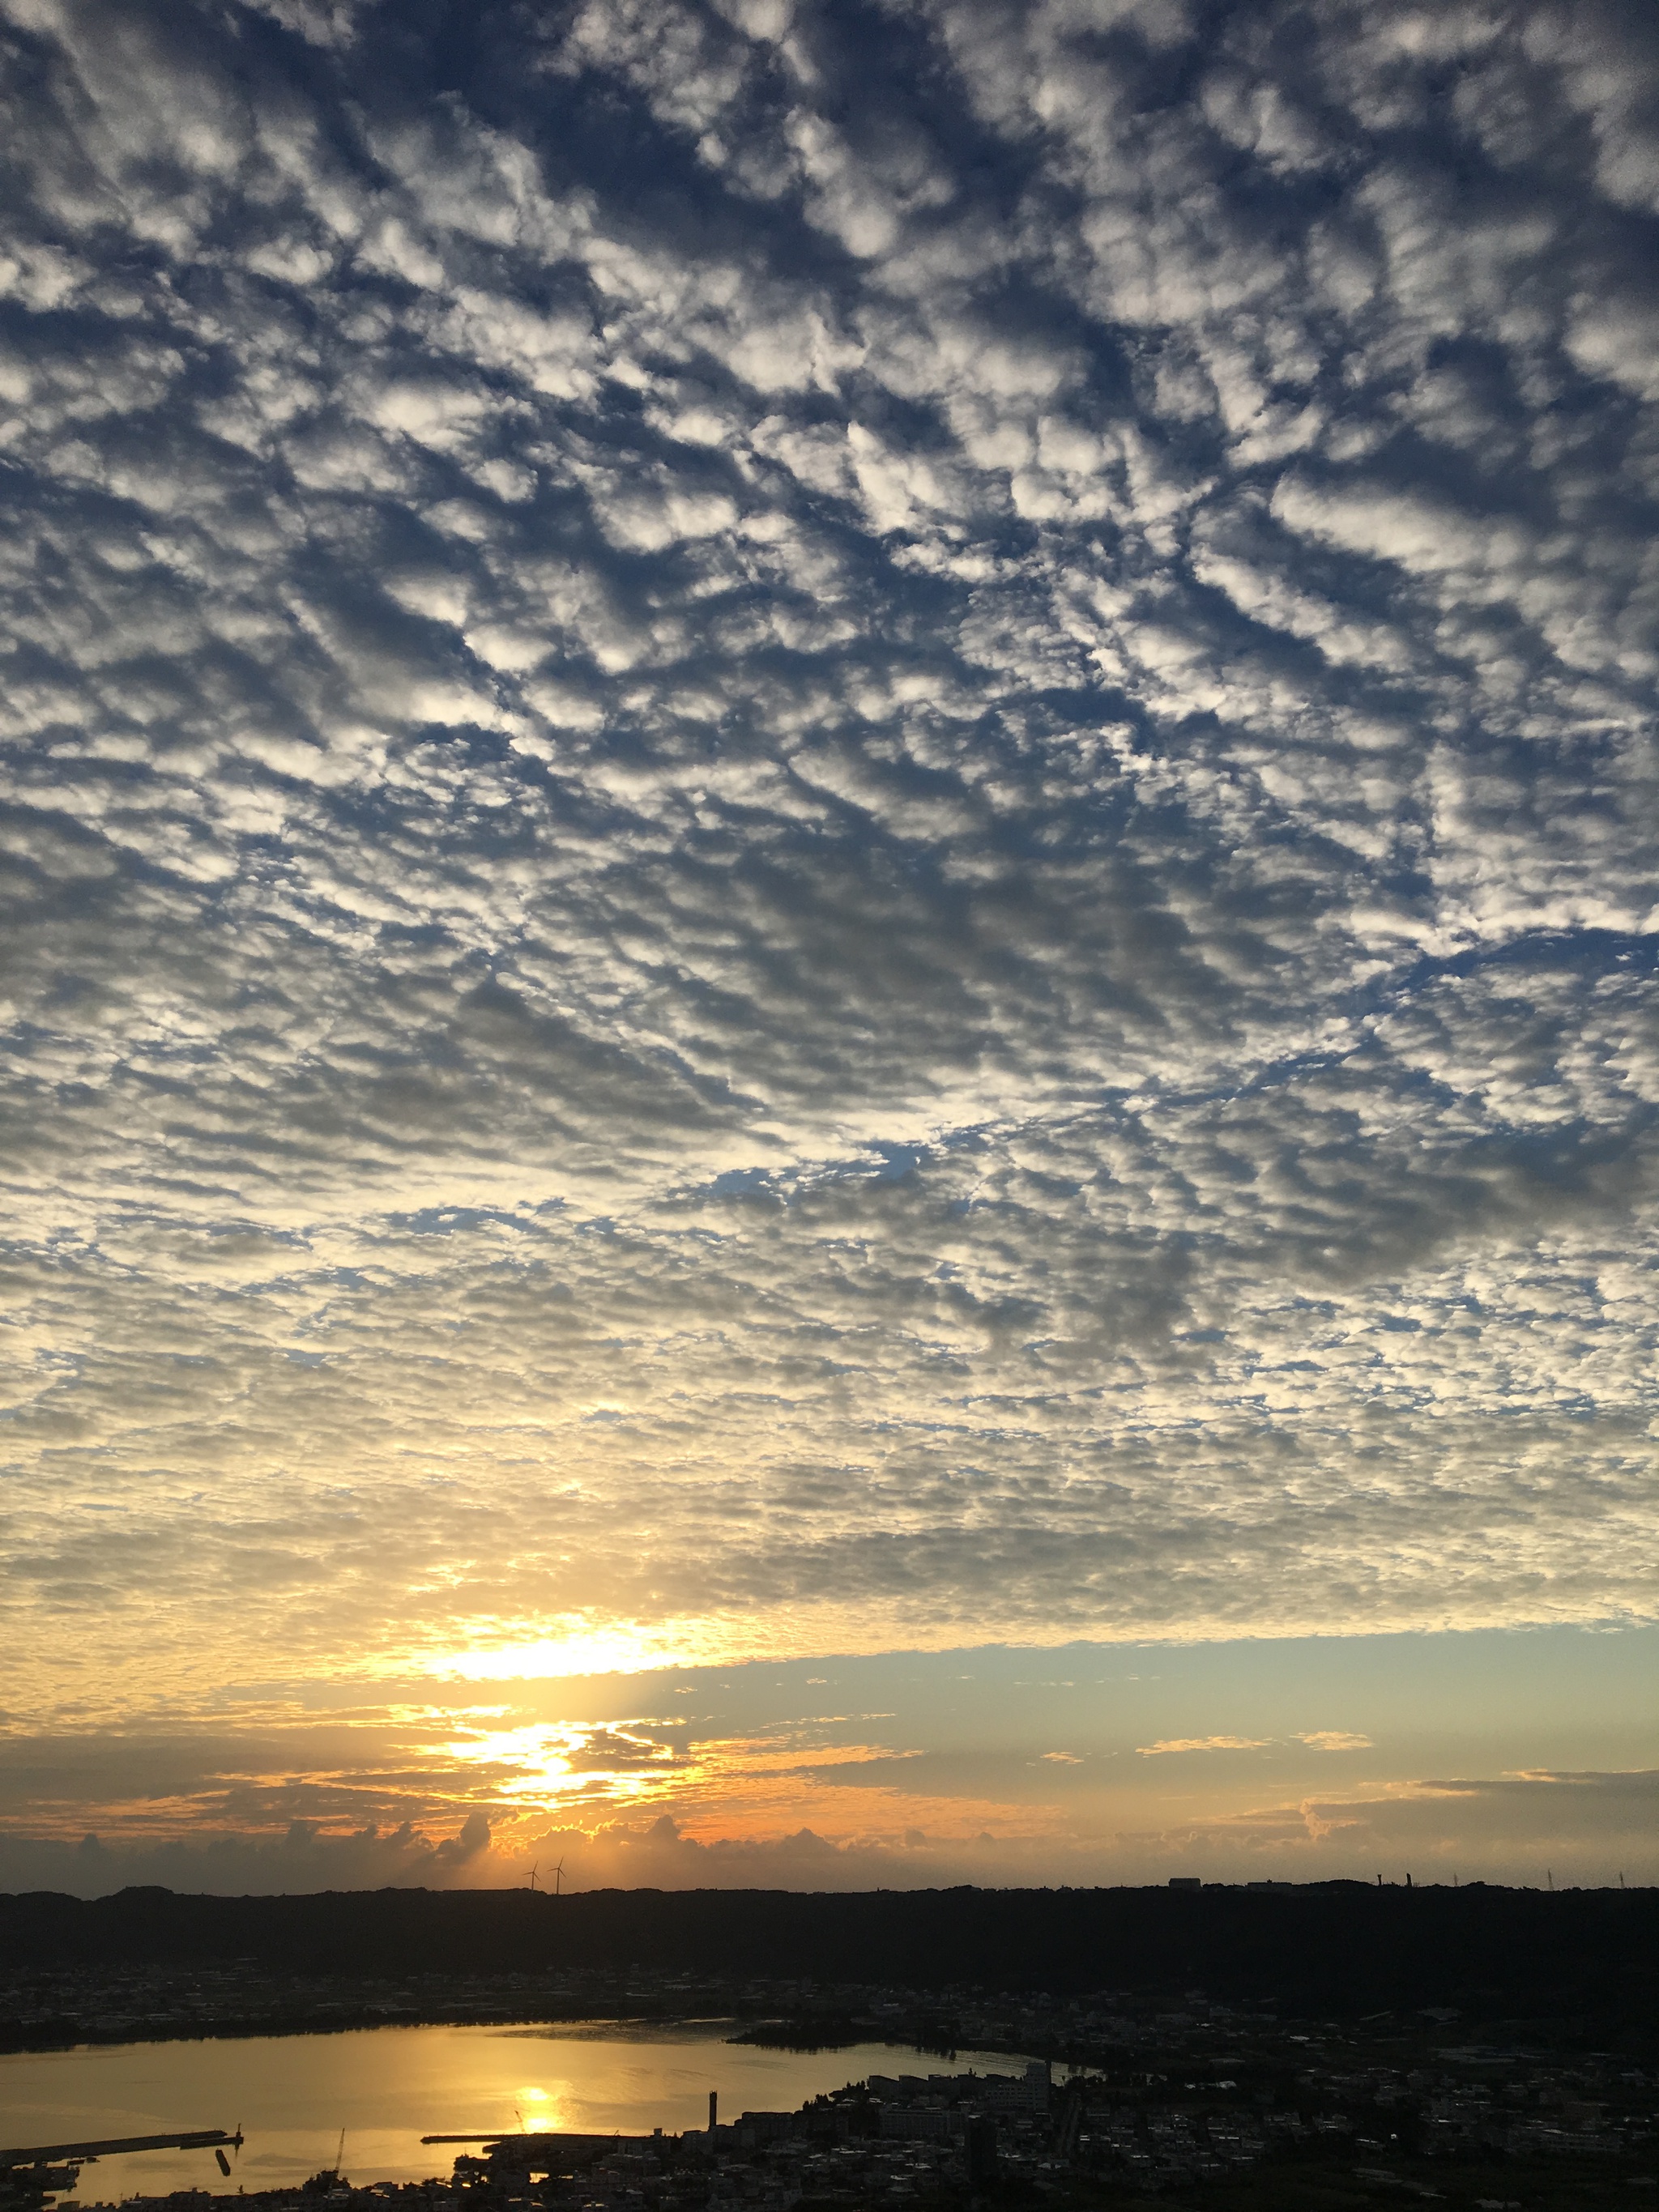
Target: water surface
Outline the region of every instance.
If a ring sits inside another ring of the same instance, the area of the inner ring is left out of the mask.
[[[390,2027],[334,2033],[82,2047],[67,2051],[0,2056],[0,2143],[8,2146],[240,2125],[247,2137],[231,2183],[222,2182],[210,2151],[153,2153],[106,2159],[84,2168],[77,2200],[83,2205],[182,2187],[289,2187],[334,2160],[344,2129],[343,2171],[356,2183],[447,2175],[458,2146],[422,2148],[421,2136],[441,2132],[501,2132],[520,2126],[591,2131],[674,2132],[706,2124],[708,2091],[717,2089],[723,2120],[745,2110],[793,2110],[809,2097],[877,2072],[1020,2071],[1020,2062],[1000,2054],[962,2052],[953,2063],[873,2043],[810,2054],[731,2045],[729,2021],[631,2027],[601,2022],[551,2026]]]

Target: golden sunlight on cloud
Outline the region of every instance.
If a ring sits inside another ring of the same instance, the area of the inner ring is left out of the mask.
[[[481,1683],[454,1678],[248,1683],[191,1717],[173,1713],[106,1738],[74,1730],[0,1756],[0,1790],[29,1804],[28,1832],[0,1838],[0,1887],[110,1891],[140,1880],[181,1889],[514,1886],[556,1865],[562,1887],[849,1886],[1153,1879],[1182,1867],[1221,1880],[1441,1864],[1468,1877],[1566,1869],[1595,1881],[1650,1863],[1656,1773],[1650,1753],[1654,1632],[1397,1640],[1381,1652],[1339,1643],[1071,1649],[1060,1667],[1050,1654],[987,1646],[937,1656],[913,1652]],[[1446,1716],[1480,1722],[1490,1759],[1474,1772]],[[1604,1717],[1594,1771],[1581,1755],[1585,1711]]]
[[[1000,1833],[1036,1837],[1060,1833],[1066,1823],[1060,1808],[981,1788],[941,1800],[918,1771],[913,1784],[904,1771],[924,1763],[921,1753],[893,1753],[877,1742],[824,1742],[822,1729],[842,1723],[693,1741],[684,1722],[641,1717],[605,1723],[563,1723],[494,1727],[476,1710],[470,1727],[433,1749],[432,1787],[454,1815],[487,1801],[497,1850],[526,1852],[546,1839],[629,1832],[641,1819],[668,1820],[685,1841],[751,1842],[794,1832],[805,1825],[846,1843],[892,1842],[925,1822],[931,1835],[970,1839],[993,1823]]]
[[[696,1624],[668,1624],[649,1630],[623,1622],[600,1624],[585,1616],[571,1616],[533,1636],[513,1635],[500,1642],[484,1637],[465,1647],[421,1651],[410,1656],[421,1670],[443,1678],[483,1681],[543,1680],[602,1674],[641,1672],[657,1667],[684,1665],[720,1655],[707,1651],[708,1630]]]
[[[514,1811],[520,1808],[544,1810],[579,1800],[633,1805],[660,1794],[661,1781],[691,1765],[672,1745],[630,1729],[566,1723],[483,1729],[446,1744],[442,1749],[465,1769],[486,1768],[499,1805]]]
[[[386,1643],[375,1657],[375,1672],[383,1679],[405,1672],[446,1681],[536,1682],[604,1674],[634,1674],[660,1668],[737,1667],[796,1659],[805,1647],[875,1657],[895,1650],[931,1652],[954,1647],[941,1624],[918,1623],[898,1607],[794,1603],[787,1609],[750,1608],[736,1620],[714,1608],[699,1614],[680,1613],[652,1623],[625,1615],[607,1616],[601,1608],[537,1619],[476,1619],[441,1643]]]
[[[1188,1737],[1160,1740],[1152,1744],[1136,1747],[1138,1755],[1146,1757],[1171,1753],[1234,1750],[1253,1750],[1268,1747],[1271,1739],[1218,1735],[1199,1738]]]

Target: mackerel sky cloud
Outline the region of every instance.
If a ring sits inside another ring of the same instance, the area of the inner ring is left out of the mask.
[[[117,1730],[244,1684],[780,1655],[1641,1621],[1654,1614],[1659,583],[1659,38],[1639,5],[1200,5],[1200,0],[366,6],[346,0],[0,0],[3,823],[9,1077],[4,1112],[7,1701],[15,1727]],[[1350,1713],[1307,1710],[1243,1730],[1194,1710],[1152,1749],[1297,1741],[1315,1762],[1369,1745]]]

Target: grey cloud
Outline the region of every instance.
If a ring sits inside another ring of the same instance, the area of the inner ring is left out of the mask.
[[[489,1843],[488,1824],[471,1815],[454,1836],[437,1840],[406,1825],[382,1832],[372,1824],[350,1835],[322,1832],[313,1821],[296,1818],[279,1838],[252,1840],[244,1833],[210,1834],[198,1843],[169,1842],[139,1847],[108,1843],[89,1830],[78,1845],[8,1838],[0,1842],[0,1879],[15,1891],[46,1889],[86,1896],[106,1895],[132,1883],[149,1883],[216,1894],[279,1893],[298,1888],[392,1887],[439,1887],[475,1881]]]
[[[1562,1858],[1565,1875],[1607,1884],[1623,1869],[1647,1868],[1656,1778],[1650,1771],[1621,1773],[1546,1773],[1404,1785],[1387,1796],[1352,1802],[1316,1800],[1213,1824],[1202,1840],[1211,1848],[1248,1838],[1256,1849],[1287,1850],[1301,1857],[1322,1849],[1353,1861],[1370,1852],[1417,1850],[1429,1868],[1462,1868],[1465,1878],[1482,1864],[1509,1869],[1511,1878],[1540,1879],[1553,1856]]]
[[[1654,730],[1650,267],[1652,33],[1627,12],[1261,9],[940,6],[866,21],[810,8],[487,9],[458,77],[388,9],[59,7],[11,7],[4,341],[8,744],[0,794],[15,1079],[6,1112],[11,1589],[36,1697],[66,1708],[95,1692],[38,1624],[94,1622],[113,1681],[186,1661],[207,1623],[272,1668],[367,1640],[389,1654],[581,1616],[825,1620],[822,1634],[1068,1633],[1584,1617],[1651,1611]]]
[[[227,1833],[196,1843],[111,1847],[89,1832],[78,1844],[0,1839],[0,1879],[14,1888],[45,1887],[95,1896],[143,1880],[231,1895],[307,1886],[520,1887],[537,1854],[559,1854],[569,1887],[922,1888],[955,1881],[1162,1881],[1172,1865],[1218,1881],[1373,1878],[1381,1863],[1391,1881],[1486,1880],[1608,1887],[1626,1871],[1637,1883],[1651,1878],[1652,1773],[1527,1777],[1452,1784],[1405,1785],[1389,1797],[1289,1804],[1165,1826],[981,1830],[975,1834],[903,1827],[842,1842],[805,1826],[768,1838],[686,1832],[672,1814],[549,1830],[505,1850],[492,1848],[488,1819],[475,1812],[454,1835],[437,1843],[413,1827],[328,1833],[302,1819],[268,1842]]]

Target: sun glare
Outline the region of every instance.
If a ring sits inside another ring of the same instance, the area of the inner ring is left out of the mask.
[[[659,1793],[665,1781],[684,1781],[688,1765],[671,1747],[635,1727],[607,1727],[578,1723],[550,1723],[487,1731],[453,1741],[444,1747],[459,1764],[495,1769],[489,1782],[500,1801],[531,1807],[550,1807],[575,1800],[602,1805],[634,1803]]]

